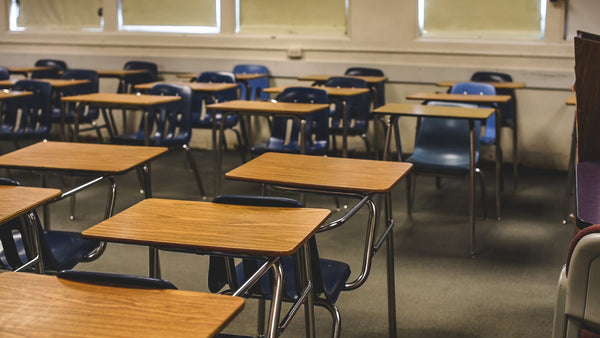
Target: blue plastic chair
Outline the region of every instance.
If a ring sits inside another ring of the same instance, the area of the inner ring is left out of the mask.
[[[458,176],[463,177],[470,174],[470,137],[469,122],[465,120],[448,118],[422,118],[415,142],[414,153],[405,161],[413,163],[413,169],[407,182],[407,190],[409,205],[412,205],[415,183],[415,175],[430,175],[435,176],[439,187],[439,176]],[[483,176],[479,168],[474,169],[480,181],[483,215],[487,219],[487,211],[485,207],[485,184]],[[429,101],[428,105],[456,107],[478,107],[472,104],[445,102]],[[475,124],[475,165],[479,160],[479,136],[481,125],[478,120]]]
[[[57,272],[57,277],[63,279],[91,284],[113,286],[132,288],[157,289],[177,289],[177,287],[167,280],[155,278],[140,276],[125,274],[121,274],[98,272],[85,271],[65,270]]]
[[[138,84],[153,82],[157,81],[158,75],[158,67],[156,63],[144,61],[129,61],[125,63],[123,70],[147,70],[147,72],[136,74],[127,75],[123,80],[119,82],[119,86],[116,93],[131,93],[135,92],[134,87]]]
[[[335,97],[329,96],[330,102],[334,103],[334,109],[331,113],[331,117],[330,132],[332,136],[332,141],[333,149],[336,150],[336,135],[343,135],[343,101],[346,105],[348,123],[347,136],[359,136],[364,141],[367,153],[370,154],[370,146],[367,137],[367,133],[369,124],[370,110],[370,96],[367,92],[366,94],[344,97]],[[325,83],[325,87],[358,88],[367,88],[367,83],[363,79],[344,77],[331,77]]]
[[[80,79],[89,80],[89,83],[75,86],[64,87],[60,92],[60,96],[70,96],[93,93],[97,93],[99,89],[99,79],[97,71],[85,69],[69,69],[63,73],[61,79]],[[96,131],[99,142],[103,140],[100,128],[106,128],[110,135],[111,132],[107,121],[101,125],[97,124],[100,113],[100,109],[92,105],[80,111],[78,118],[80,124],[89,124],[91,127],[84,128],[80,128],[78,132],[83,132],[91,130]],[[71,102],[63,105],[66,109],[65,123],[69,126],[74,123],[76,104]],[[54,106],[52,113],[52,121],[55,123],[61,123],[61,117],[60,106]]]
[[[160,83],[153,86],[148,93],[152,95],[180,96],[181,100],[151,107],[147,109],[148,121],[148,125],[151,129],[151,135],[149,141],[149,146],[162,146],[172,148],[183,148],[185,152],[188,162],[194,174],[198,188],[203,196],[205,195],[199,172],[195,161],[190,150],[189,145],[192,133],[190,110],[192,95],[192,90],[188,86]],[[114,135],[110,141],[115,144],[144,145],[146,132],[144,119],[142,118],[136,132],[131,134]]]
[[[497,95],[507,95],[512,96],[510,100],[502,105],[502,114],[500,124],[502,126],[511,128],[513,136],[513,172],[515,179],[515,187],[517,183],[519,158],[518,155],[518,136],[517,113],[516,111],[517,107],[516,95],[514,89],[500,88],[496,90]],[[496,72],[480,71],[474,73],[471,78],[471,81],[492,82],[512,82],[513,80],[509,74]],[[482,138],[482,144],[492,144],[487,139]]]
[[[266,143],[255,145],[251,150],[253,154],[261,154],[267,152],[276,152],[301,153],[300,137],[301,127],[299,120],[278,116],[272,118],[271,135],[269,139]],[[321,111],[315,112],[311,116],[305,117],[306,121],[305,134],[306,138],[305,151],[306,154],[324,154],[328,151],[329,145],[329,113],[328,108]],[[283,102],[314,103],[329,103],[327,92],[321,89],[310,87],[287,87],[278,97],[278,101]],[[286,140],[288,121],[291,119],[292,123],[289,139]]]
[[[248,92],[249,96],[249,100],[255,101],[256,100],[269,100],[270,98],[269,93],[262,92],[264,91],[262,90],[269,87],[269,77],[266,77],[257,79],[248,80],[246,85]],[[248,64],[241,64],[235,66],[233,70],[234,74],[244,73],[249,74],[270,74],[269,70],[266,66],[262,65]],[[240,96],[244,99],[246,99],[246,96]]]
[[[209,111],[205,109],[206,105],[218,102],[224,102],[238,99],[238,88],[245,88],[241,84],[236,88],[217,92],[212,95],[198,93],[194,93],[192,99],[191,118],[192,128],[212,130],[213,126],[213,115],[217,121],[217,125],[220,125],[223,113],[219,111]],[[243,120],[240,126],[241,132],[234,128],[238,125],[238,116],[234,114],[228,114],[223,125],[224,129],[228,129],[234,132],[236,136],[243,162],[245,162],[244,143],[246,146],[249,142],[242,142],[242,135],[244,135],[244,140],[247,140]],[[237,83],[233,73],[223,72],[201,72],[195,82],[216,83]],[[226,140],[223,140],[223,141],[226,146]]]
[[[385,76],[382,70],[374,68],[356,67],[351,67],[346,70],[345,75],[352,76]],[[385,83],[381,82],[371,87],[371,90],[376,92],[371,94],[375,97],[374,108],[380,107],[385,104]]]
[[[44,269],[56,271],[71,269],[79,263],[94,260],[101,255],[105,247],[104,243],[92,240],[82,239],[79,232],[44,230],[35,210],[28,213],[23,217],[11,220],[0,226],[0,241],[2,245],[0,252],[0,268],[12,271],[18,270],[35,256],[34,244],[31,237],[33,231],[37,230]],[[6,178],[0,178],[0,185],[19,186],[19,182]]]
[[[309,259],[312,272],[313,290],[315,298],[315,305],[322,306],[330,312],[333,320],[332,337],[339,337],[341,328],[340,313],[335,304],[351,273],[349,265],[342,262],[320,258],[315,235],[308,242],[310,254]],[[213,292],[220,292],[227,286],[231,290],[235,290],[247,280],[258,268],[262,262],[251,259],[245,259],[235,267],[237,285],[230,285],[226,271],[226,259],[222,257],[211,256],[209,268],[209,289]],[[222,195],[214,198],[213,203],[259,206],[297,208],[304,206],[300,203],[292,199],[276,197],[263,196]],[[298,298],[299,294],[295,279],[297,269],[294,257],[283,257],[281,260],[284,272],[285,280],[283,300],[293,302]],[[266,274],[249,292],[246,296],[267,299],[272,299],[272,285],[270,277]]]
[[[13,140],[17,148],[19,147],[18,140],[40,140],[49,138],[51,130],[51,109],[50,105],[52,90],[50,83],[41,81],[31,80],[20,80],[13,86],[13,90],[18,91],[31,91],[33,95],[6,101],[3,108],[2,123],[0,126],[0,139],[9,139]]]
[[[490,84],[470,82],[459,82],[452,86],[450,90],[450,94],[482,95],[496,95],[496,89]],[[480,143],[487,145],[494,144],[496,137],[496,129],[495,127],[496,115],[494,112],[486,121],[484,134],[480,138]],[[496,109],[496,104],[480,104],[479,107],[491,107]]]
[[[41,59],[36,61],[35,66],[50,67],[54,68],[49,70],[36,71],[32,72],[31,77],[33,79],[57,79],[61,78],[62,74],[68,69],[66,62],[62,60],[50,59]]]
[[[8,80],[10,77],[10,73],[8,68],[0,66],[0,80]]]

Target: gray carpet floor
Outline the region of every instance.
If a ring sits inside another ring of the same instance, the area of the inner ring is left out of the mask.
[[[563,225],[562,207],[566,178],[566,172],[521,168],[517,189],[513,189],[513,179],[510,168],[506,166],[502,220],[496,220],[494,174],[493,164],[483,163],[488,191],[486,201],[489,219],[483,220],[478,206],[476,225],[477,256],[472,259],[469,254],[468,181],[460,179],[443,179],[441,189],[436,188],[434,178],[418,176],[412,217],[406,216],[406,185],[402,181],[393,191],[396,292],[397,332],[398,337],[550,337],[557,280],[574,232],[571,225]],[[375,256],[372,271],[366,283],[356,290],[342,293],[337,303],[342,316],[342,337],[387,337],[387,311],[384,249]],[[183,153],[175,151],[152,162],[153,197],[201,200]],[[363,210],[340,229],[317,234],[320,256],[349,262],[354,277],[360,268],[367,212]],[[78,194],[75,220],[68,220],[68,200],[51,204],[51,225],[53,229],[82,230],[102,220],[108,184],[99,184]],[[162,275],[181,289],[207,291],[207,256],[161,251]],[[147,275],[147,248],[131,245],[109,244],[104,254],[93,262],[79,264],[75,269]],[[132,172],[118,177],[117,212],[141,200],[136,175]],[[253,335],[256,327],[256,300],[248,300],[242,312],[223,332]],[[194,155],[199,164],[209,200],[213,195],[212,153],[195,149]],[[256,184],[224,180],[222,186],[222,193],[260,194],[260,187]],[[307,195],[307,206],[329,208],[340,216],[346,209],[337,210],[332,197]],[[329,336],[331,320],[327,311],[316,308],[317,337]],[[39,185],[39,175],[19,170],[2,171],[1,176],[8,176],[30,185]],[[301,312],[284,333],[286,337],[304,336],[304,320]],[[229,151],[225,156],[224,171],[242,164],[237,153]],[[50,186],[64,188],[64,181],[50,177]],[[3,153],[12,149],[3,144]],[[288,197],[299,197],[292,194],[284,194]],[[342,205],[353,202],[342,200]]]

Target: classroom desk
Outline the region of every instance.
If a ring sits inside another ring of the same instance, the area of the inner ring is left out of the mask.
[[[62,97],[61,100],[64,103],[72,102],[77,104],[74,115],[74,141],[78,142],[79,124],[79,115],[81,110],[86,106],[92,105],[102,109],[104,119],[109,126],[110,133],[116,133],[116,127],[113,119],[106,113],[105,109],[119,108],[124,110],[129,109],[133,110],[138,109],[145,111],[149,107],[179,100],[182,98],[175,96],[146,95],[140,94],[114,93],[92,93],[87,94]],[[145,144],[148,145],[151,132],[146,114],[144,118],[146,135],[145,136]],[[61,125],[61,132],[64,138],[64,120],[66,113],[65,109],[61,109],[62,120]]]
[[[370,85],[371,85],[387,81],[388,78],[385,76],[357,76],[337,75],[315,74],[311,75],[298,77],[298,80],[303,81],[312,81],[321,84],[325,82],[330,78],[335,76],[350,77],[362,79],[366,81]]]
[[[47,66],[33,66],[29,67],[8,67],[9,73],[11,74],[15,74],[22,75],[29,78],[29,74],[34,73],[32,72],[39,71],[50,70],[54,68],[55,67]]]
[[[81,175],[93,177],[90,181],[63,194],[62,199],[104,179],[108,179],[111,185],[105,211],[105,217],[109,218],[113,214],[117,187],[113,176],[123,174],[141,166],[144,179],[144,191],[147,197],[151,197],[151,184],[150,169],[148,163],[169,150],[163,147],[152,147],[62,142],[52,142],[42,141],[0,156],[0,168],[32,170],[42,172],[42,186],[46,185],[46,174],[53,173],[72,175]],[[45,226],[49,227],[48,212],[44,212]]]
[[[487,82],[477,81],[477,83],[485,83],[489,84],[493,86],[497,89],[520,89],[525,88],[526,84],[523,82]],[[462,82],[474,82],[472,81],[443,81],[436,83],[437,86],[444,87],[452,87],[455,83]]]
[[[17,81],[16,80],[12,80],[8,79],[9,80],[0,80],[0,88],[4,89],[8,89],[12,88]]]
[[[305,123],[306,121],[304,117],[320,110],[329,108],[329,104],[298,103],[235,100],[208,105],[206,108],[212,110],[224,111],[221,120],[221,124],[219,127],[219,134],[218,141],[215,132],[217,128],[216,119],[213,125],[213,142],[215,161],[214,160],[215,182],[215,195],[220,194],[220,181],[222,162],[221,152],[223,147],[222,142],[224,138],[224,123],[227,115],[233,113],[254,115],[273,116],[284,116],[294,118],[300,120],[301,130],[300,135],[301,149],[301,153],[305,152],[306,137],[305,130]]]
[[[459,102],[478,104],[503,104],[507,102],[511,99],[511,95],[469,95],[457,94],[435,93],[418,93],[406,96],[406,99],[429,101],[436,101]],[[498,221],[501,219],[501,193],[503,182],[502,168],[503,156],[501,145],[501,120],[502,109],[498,108],[496,111],[495,127],[496,131],[495,150],[496,176],[496,208]]]
[[[263,73],[235,73],[234,75],[237,82],[243,84],[246,90],[246,97],[243,99],[249,100],[251,96],[249,84],[249,81],[262,78],[269,77],[269,74]],[[181,74],[177,74],[177,78],[188,79],[191,83],[195,82],[199,74],[189,73],[185,73]]]
[[[387,244],[387,284],[390,337],[395,337],[396,330],[393,231],[394,220],[392,216],[391,199],[391,191],[401,179],[409,173],[412,167],[410,163],[380,161],[277,153],[266,153],[226,173],[225,177],[229,179],[273,185],[303,192],[313,192],[344,196],[360,200],[348,213],[341,218],[321,227],[320,231],[333,229],[343,224],[363,206],[367,205],[370,213],[367,227],[362,268],[356,279],[346,284],[345,289],[352,290],[361,286],[366,280],[369,274],[373,257],[385,240]],[[372,197],[378,194],[385,194],[386,227],[377,241],[375,236],[378,211]]]
[[[398,160],[401,161],[402,150],[399,132],[398,121],[401,116],[426,117],[448,118],[465,119],[469,121],[470,137],[470,183],[471,193],[470,210],[471,242],[471,255],[475,255],[475,219],[474,215],[475,203],[475,138],[474,125],[476,120],[485,120],[494,113],[494,108],[467,108],[455,107],[433,106],[396,103],[389,103],[374,110],[373,114],[388,116],[386,138],[384,150],[384,160],[387,160],[391,141],[392,129],[395,134],[396,146],[398,153]]]
[[[144,200],[116,215],[82,232],[83,238],[122,243],[150,246],[150,263],[149,272],[152,277],[161,277],[158,261],[158,248],[180,249],[211,254],[218,253],[237,256],[251,256],[265,258],[268,262],[260,269],[261,273],[236,291],[233,295],[243,295],[251,285],[255,283],[268,268],[272,266],[275,279],[268,332],[270,337],[277,336],[283,283],[282,269],[278,257],[292,255],[308,241],[329,216],[332,211],[324,209],[260,207],[220,204],[216,203],[152,198]]]
[[[97,70],[98,76],[102,78],[114,78],[118,79],[119,83],[119,88],[125,88],[126,78],[131,75],[135,75],[144,73],[148,73],[148,70],[144,69],[117,69],[115,70]]]
[[[33,93],[32,92],[24,91],[15,91],[7,90],[4,90],[0,91],[0,101],[2,101],[8,99],[16,98],[33,95]]]
[[[34,209],[58,198],[62,192],[57,189],[39,188],[35,187],[15,186],[0,185],[0,227],[4,223],[8,221],[21,216]],[[31,238],[23,242],[27,245],[34,245],[29,249],[36,254],[32,259],[15,271],[26,269],[31,266],[40,262],[40,249],[36,225],[31,225],[27,230],[25,235]],[[43,266],[39,263],[38,268],[40,273],[44,273]]]
[[[347,157],[347,144],[348,124],[347,107],[345,99],[349,97],[359,95],[366,94],[370,92],[368,88],[351,88],[331,87],[322,86],[317,87],[326,91],[329,97],[339,98],[343,104],[343,119],[342,123],[343,127],[342,142],[342,157]],[[272,87],[264,89],[263,88],[263,92],[272,93],[278,94],[284,91],[287,87],[282,86],[280,87]]]
[[[0,275],[0,295],[3,304],[0,310],[0,331],[3,336],[29,336],[126,337],[140,336],[149,337],[211,337],[221,331],[244,307],[244,298],[198,292],[178,290],[157,290],[98,285],[67,280],[52,276],[27,273],[5,272]]]
[[[154,82],[136,85],[134,88],[140,90],[150,90],[153,86],[157,84],[164,83],[178,85],[187,86],[191,88],[193,92],[199,92],[211,94],[221,91],[236,88],[239,86],[234,83],[215,83],[191,82],[169,81],[158,81]]]

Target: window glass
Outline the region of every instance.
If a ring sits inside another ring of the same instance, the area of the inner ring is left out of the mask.
[[[470,0],[419,0],[419,23],[421,36],[426,37],[452,38],[507,39],[538,40],[544,38],[546,6],[546,0],[512,0],[492,1]]]
[[[237,32],[243,33],[284,34],[323,35],[343,36],[347,35],[347,0],[315,0],[293,1],[267,0],[237,0]]]
[[[119,14],[119,29],[127,31],[144,31],[167,32],[192,33],[219,33],[220,29],[220,0],[171,0],[167,1],[159,0],[121,0]]]
[[[101,15],[102,0],[11,0],[9,24],[11,31],[28,30],[101,30],[103,23]]]

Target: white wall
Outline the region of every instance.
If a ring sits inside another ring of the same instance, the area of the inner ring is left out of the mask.
[[[171,79],[179,72],[199,72],[207,70],[231,70],[236,63],[260,63],[270,67],[274,84],[294,84],[296,76],[317,73],[341,74],[350,66],[367,66],[381,68],[389,78],[386,90],[387,102],[407,102],[404,97],[412,92],[442,90],[433,84],[442,80],[467,80],[474,71],[483,69],[510,73],[516,81],[525,81],[528,87],[517,92],[520,132],[521,164],[536,167],[566,169],[574,114],[574,109],[565,105],[574,77],[573,68],[574,64],[572,40],[563,40],[564,14],[564,0],[548,3],[546,40],[529,42],[477,41],[435,41],[419,39],[416,18],[416,0],[396,0],[350,1],[349,37],[337,38],[286,36],[235,35],[234,31],[233,0],[222,0],[222,34],[209,36],[127,33],[116,32],[115,23],[107,20],[104,33],[85,33],[7,32],[8,22],[0,22],[4,30],[0,35],[0,64],[8,66],[29,66],[42,56],[64,59],[71,68],[87,68],[106,69],[121,68],[126,61],[134,59],[156,61],[164,78]],[[405,118],[401,123],[401,129],[404,151],[410,151],[414,137],[414,122]],[[303,48],[303,58],[298,60],[287,59],[287,48]],[[504,136],[505,161],[511,161],[511,138],[508,130]],[[209,133],[202,133],[194,139],[194,146],[206,146],[209,141]],[[113,92],[116,88],[116,81],[101,79],[101,90]],[[104,13],[117,11],[114,0],[104,0]],[[6,6],[1,6],[0,19],[6,18]],[[7,5],[10,0],[1,0]]]

